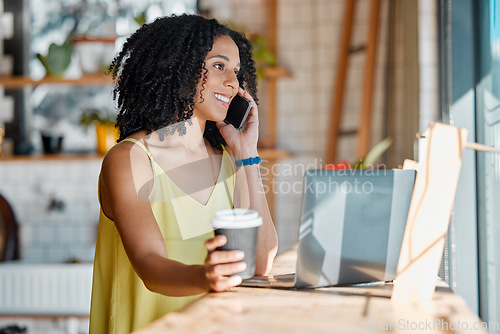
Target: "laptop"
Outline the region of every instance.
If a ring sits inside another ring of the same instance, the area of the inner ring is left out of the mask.
[[[293,288],[295,289],[360,284],[391,281],[395,276],[416,175],[416,170],[310,170],[306,172],[304,179],[302,204],[296,270],[294,274],[267,276],[258,276],[243,280],[241,286],[258,287]]]

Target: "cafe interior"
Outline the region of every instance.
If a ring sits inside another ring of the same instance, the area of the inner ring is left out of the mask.
[[[393,331],[404,333],[479,332],[500,333],[500,233],[500,7],[496,0],[61,0],[0,0],[0,333],[88,333],[93,264],[99,215],[98,178],[104,154],[116,143],[114,123],[116,115],[112,78],[106,73],[113,58],[128,37],[142,25],[166,15],[189,13],[217,19],[246,34],[252,43],[258,78],[260,171],[279,242],[278,254],[272,274],[293,272],[299,240],[306,231],[303,218],[304,176],[308,170],[405,169],[414,161],[417,174],[408,216],[403,241],[396,248],[402,254],[420,241],[430,244],[414,262],[425,262],[411,278],[401,273],[401,256],[395,281],[371,286],[338,286],[296,291],[241,286],[222,293],[210,293],[181,311],[166,315],[138,332],[143,333],[180,332],[289,333],[365,333]],[[366,211],[364,223],[370,223],[371,213]],[[429,193],[418,194],[421,184]],[[326,235],[326,242],[340,239]],[[399,277],[406,285],[396,286]],[[456,149],[459,154],[446,158]]]

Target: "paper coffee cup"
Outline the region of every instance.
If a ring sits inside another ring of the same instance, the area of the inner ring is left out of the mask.
[[[247,264],[246,270],[236,274],[240,276],[244,279],[253,277],[255,273],[255,265],[258,229],[262,224],[262,220],[257,211],[248,209],[231,209],[225,210],[217,211],[212,219],[212,224],[214,228],[215,235],[225,235],[227,238],[227,243],[223,246],[216,249],[219,250],[242,250],[245,254],[243,261]]]

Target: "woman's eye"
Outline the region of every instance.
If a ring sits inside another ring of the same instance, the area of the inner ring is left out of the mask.
[[[224,69],[224,65],[220,63],[217,63],[213,66],[216,68],[220,70],[223,70]]]
[[[236,70],[234,71],[236,75],[237,77],[239,73],[239,70]]]

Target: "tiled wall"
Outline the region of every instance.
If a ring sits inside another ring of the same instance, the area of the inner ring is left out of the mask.
[[[13,206],[17,220],[20,225],[21,253],[23,261],[30,263],[58,263],[74,259],[85,261],[93,260],[99,210],[97,195],[97,182],[101,162],[99,158],[82,160],[48,160],[32,161],[16,160],[0,162],[0,192]],[[50,208],[52,200],[56,202]]]
[[[325,156],[333,93],[334,83],[337,70],[337,59],[344,20],[344,1],[327,1],[323,0],[305,1],[279,1],[279,62],[292,71],[293,78],[279,80],[279,146],[301,154],[311,154],[316,157]],[[345,92],[342,125],[343,130],[355,128],[359,125],[359,114],[361,105],[365,52],[350,55]],[[378,50],[376,64],[376,79],[374,89],[374,109],[372,131],[372,143],[379,141],[382,136],[382,111],[383,105],[385,60],[387,1],[382,1],[379,24]],[[367,36],[369,13],[372,1],[358,1],[351,44],[353,46],[365,45]],[[350,160],[355,158],[356,141],[342,138],[338,158]]]
[[[24,318],[0,318],[0,329],[16,326],[20,328],[25,328],[27,333],[32,334],[72,334],[89,333],[89,323],[88,318],[64,317],[57,317],[42,319]]]

